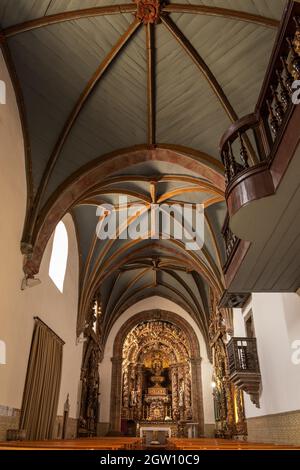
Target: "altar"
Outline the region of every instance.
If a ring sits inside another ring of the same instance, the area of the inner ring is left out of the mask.
[[[148,446],[155,445],[166,445],[168,439],[177,436],[178,431],[178,427],[176,423],[167,423],[165,424],[160,422],[156,423],[142,422],[138,424],[137,435],[143,439],[144,444]]]

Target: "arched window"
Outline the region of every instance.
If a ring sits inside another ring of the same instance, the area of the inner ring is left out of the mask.
[[[55,230],[53,245],[50,263],[49,268],[49,275],[52,280],[58,289],[63,293],[63,288],[66,271],[68,254],[68,238],[67,231],[63,222],[59,222]]]

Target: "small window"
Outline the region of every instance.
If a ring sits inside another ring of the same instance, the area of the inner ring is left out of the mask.
[[[49,268],[49,275],[52,280],[58,289],[63,292],[64,281],[66,272],[68,253],[68,238],[67,231],[63,222],[59,222],[55,230],[51,258]]]

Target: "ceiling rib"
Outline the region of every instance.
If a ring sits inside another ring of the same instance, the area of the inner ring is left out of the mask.
[[[126,4],[122,5],[116,5],[97,7],[92,8],[75,10],[46,16],[11,26],[3,30],[3,35],[7,38],[11,37],[15,35],[58,23],[92,17],[129,13],[135,13],[137,9],[136,4]]]
[[[92,17],[128,13],[135,13],[137,9],[136,4],[127,4],[106,6],[75,10],[46,16],[11,26],[3,30],[3,34],[8,38],[21,33],[58,23]],[[223,17],[240,21],[248,22],[264,26],[270,28],[277,28],[280,22],[274,19],[241,11],[223,8],[211,7],[204,5],[178,4],[171,4],[161,8],[164,13],[183,13],[198,14]]]
[[[166,27],[183,48],[185,51],[191,58],[195,64],[207,80],[212,89],[229,118],[233,123],[237,121],[238,117],[221,86],[208,66],[194,47],[170,17],[161,15],[161,19]],[[244,140],[251,160],[253,164],[258,163],[257,158],[250,141],[246,135]]]
[[[161,15],[161,19],[163,23],[169,31],[182,47],[185,51],[190,57],[201,72],[207,80],[212,89],[220,102],[226,113],[232,122],[235,122],[238,118],[238,117],[224,92],[222,88],[208,66],[196,50],[178,27],[173,21],[170,17]]]
[[[181,13],[198,14],[210,16],[215,16],[222,17],[258,24],[266,27],[273,28],[277,28],[279,25],[279,21],[274,19],[241,11],[226,8],[212,7],[204,5],[180,4],[169,4],[162,8],[162,11],[168,13]]]
[[[147,89],[148,111],[148,145],[155,145],[156,141],[156,111],[155,82],[155,43],[154,30],[155,26],[149,23],[145,25],[146,33],[146,37],[147,59]]]
[[[135,20],[126,31],[119,39],[115,45],[102,62],[87,84],[66,122],[56,144],[48,162],[47,166],[42,178],[36,198],[36,204],[35,209],[37,214],[41,200],[43,194],[56,163],[62,149],[69,134],[79,115],[91,94],[111,64],[141,24],[139,20]]]

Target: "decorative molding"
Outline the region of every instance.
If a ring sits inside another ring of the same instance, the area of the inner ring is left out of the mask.
[[[146,25],[151,24],[157,24],[160,18],[160,14],[163,2],[160,0],[133,0],[137,5],[136,18],[144,24]]]
[[[251,293],[232,293],[227,291],[229,290],[225,290],[221,298],[219,303],[219,307],[220,309],[225,308],[243,308],[245,305]]]

